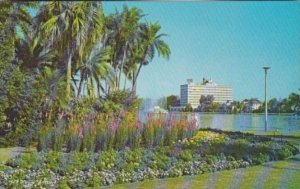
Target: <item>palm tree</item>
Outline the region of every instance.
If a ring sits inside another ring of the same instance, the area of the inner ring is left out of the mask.
[[[80,78],[79,87],[77,93],[77,97],[79,97],[81,92],[82,92],[82,85],[84,81],[89,81],[89,84],[91,87],[90,93],[93,94],[93,87],[94,81],[97,85],[97,88],[98,96],[100,96],[100,89],[104,90],[101,84],[101,79],[104,79],[109,73],[109,71],[111,67],[110,63],[109,65],[110,59],[111,49],[107,47],[108,48],[102,49],[98,47],[100,46],[96,46],[95,48],[90,54],[87,58],[77,70],[77,72],[80,72]]]
[[[89,45],[94,43],[99,40],[103,33],[103,13],[101,4],[97,2],[53,2],[46,4],[43,10],[46,10],[46,16],[47,14],[51,17],[45,18],[40,14],[42,18],[38,19],[41,21],[46,20],[42,26],[42,30],[44,35],[50,42],[52,47],[56,49],[60,52],[61,61],[59,66],[60,72],[57,77],[61,77],[65,72],[67,73],[66,90],[66,95],[69,99],[71,92],[72,64],[74,56],[81,58],[87,49],[91,49]],[[74,71],[77,70],[73,68]]]
[[[150,63],[153,59],[156,51],[160,57],[161,56],[164,58],[169,59],[169,57],[171,53],[170,49],[167,43],[161,39],[163,37],[167,35],[165,34],[159,34],[161,27],[158,23],[149,23],[151,24],[145,23],[147,24],[141,24],[140,26],[141,30],[140,37],[139,45],[141,45],[142,52],[142,58],[140,62],[139,61],[139,65],[138,69],[133,71],[132,86],[132,92],[134,96],[136,92],[137,79],[140,73],[141,68],[146,65]],[[139,55],[140,57],[140,53],[138,53]]]
[[[0,20],[1,24],[6,22],[7,26],[3,32],[6,34],[13,35],[11,36],[17,37],[16,32],[16,25],[20,26],[21,31],[22,31],[26,30],[27,26],[31,24],[32,23],[32,19],[29,13],[29,8],[35,8],[39,5],[38,4],[37,2],[28,2],[24,1],[20,2],[16,2],[12,0],[4,0],[0,2]]]
[[[121,14],[117,11],[113,14],[109,15],[107,18],[106,26],[109,32],[107,43],[112,47],[113,51],[112,60],[111,64],[115,71],[115,85],[116,89],[120,89],[121,76],[123,72],[124,65],[128,58],[129,54],[132,50],[133,45],[136,41],[138,37],[139,22],[143,15],[141,10],[135,7],[131,8],[124,6]]]
[[[123,50],[123,55],[122,60],[119,67],[120,71],[119,73],[118,88],[120,87],[121,75],[123,72],[124,65],[127,60],[127,56],[130,56],[128,55],[133,49],[134,45],[137,41],[139,32],[139,23],[140,19],[144,16],[141,10],[135,7],[129,9],[125,6],[123,11],[122,18],[122,23],[124,34],[125,44],[122,50]]]
[[[124,91],[126,88],[126,83],[127,79],[130,80],[132,80],[133,76],[132,72],[137,69],[137,65],[136,62],[138,62],[134,57],[133,55],[133,57],[128,60],[130,61],[125,62],[124,65],[123,72],[125,76],[125,79],[123,89]]]
[[[17,59],[22,61],[21,66],[20,64],[21,69],[31,71],[37,71],[46,65],[50,66],[52,62],[53,56],[53,50],[43,45],[41,36],[37,35],[32,32],[27,32],[29,33],[25,33],[23,38],[18,39],[16,42],[16,57]]]

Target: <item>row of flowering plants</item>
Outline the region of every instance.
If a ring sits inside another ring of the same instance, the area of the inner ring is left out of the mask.
[[[62,113],[58,115],[58,119],[54,124],[46,125],[40,130],[38,141],[38,151],[44,150],[67,151],[67,152],[74,151],[99,151],[113,149],[120,150],[126,147],[132,148],[160,146],[165,145],[169,146],[176,141],[191,137],[197,129],[196,122],[192,119],[183,114],[179,117],[160,113],[148,113],[147,118],[144,122],[140,121],[136,113],[127,112],[104,114],[106,113],[84,112],[76,113],[76,110],[71,114],[66,114]]]
[[[177,140],[169,146],[163,145],[155,145],[152,143],[150,147],[144,146],[131,148],[127,146],[123,149],[119,150],[111,149],[102,150],[98,152],[90,151],[79,151],[74,150],[70,152],[56,151],[52,150],[21,154],[15,158],[11,159],[5,164],[0,164],[0,185],[10,188],[75,188],[96,187],[121,183],[141,181],[148,179],[172,177],[176,177],[184,175],[193,175],[227,169],[232,169],[254,165],[263,163],[270,160],[274,160],[283,159],[300,152],[296,148],[287,142],[281,141],[274,141],[269,138],[261,137],[253,135],[246,135],[242,133],[217,131],[211,130],[199,130],[192,136]],[[153,121],[153,125],[159,122]]]

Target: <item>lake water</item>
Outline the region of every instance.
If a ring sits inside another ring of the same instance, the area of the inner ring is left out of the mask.
[[[193,113],[189,115],[196,117],[198,124],[200,128],[213,128],[232,131],[264,131],[265,123],[265,114],[221,114],[197,113]],[[300,116],[293,115],[289,114],[268,114],[268,131],[277,131],[283,133],[291,133],[296,131],[300,131]],[[170,114],[179,114],[173,112]]]
[[[197,114],[198,119],[200,128],[215,128],[224,130],[243,131],[264,131],[265,123],[265,116],[262,114]],[[300,116],[290,115],[284,115],[272,114],[268,116],[268,130],[277,131],[275,130],[287,132],[300,131]]]

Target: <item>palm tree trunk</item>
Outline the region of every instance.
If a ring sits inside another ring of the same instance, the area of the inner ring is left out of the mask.
[[[71,87],[72,71],[72,58],[74,54],[75,48],[74,50],[75,44],[75,42],[71,42],[71,43],[67,50],[67,80],[66,84],[67,82],[66,95],[66,96],[69,101],[71,94]]]
[[[87,82],[85,81],[83,82],[83,92],[86,91],[86,93],[88,95],[88,88],[87,88]],[[84,94],[84,93],[83,93]]]
[[[77,99],[79,97],[82,89],[83,80],[83,76],[82,78],[81,76],[80,81],[77,94]]]
[[[91,83],[87,85],[89,86],[88,89],[90,92],[89,93],[91,94],[88,94],[92,97],[96,96],[95,95],[94,86],[93,78],[91,77],[89,82]]]
[[[71,89],[71,62],[72,56],[69,55],[68,57],[67,64],[67,83],[66,81],[67,85],[66,92],[67,99],[70,99]]]
[[[137,80],[138,77],[141,69],[143,65],[141,62],[140,65],[136,74],[136,75],[133,76],[133,80],[132,91],[133,96],[136,96],[136,92]]]
[[[119,75],[118,85],[118,89],[120,89],[121,75],[123,71],[124,64],[126,59],[126,50],[127,52],[128,40],[125,45],[123,56],[123,61],[122,59],[121,67]]]
[[[97,86],[97,95],[99,99],[100,97],[100,82]]]
[[[73,83],[77,90],[78,90],[78,86],[77,86],[75,78],[74,79],[73,75],[71,75]]]
[[[126,83],[127,79],[125,75],[125,78],[123,90],[127,89],[126,88]]]

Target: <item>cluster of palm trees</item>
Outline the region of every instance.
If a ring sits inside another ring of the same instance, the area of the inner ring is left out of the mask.
[[[64,84],[66,98],[69,99],[86,95],[97,97],[104,96],[116,91],[128,89],[134,97],[136,93],[137,81],[142,67],[150,63],[156,54],[164,58],[169,58],[170,50],[166,42],[162,38],[166,35],[160,33],[161,26],[157,23],[149,23],[144,20],[144,13],[139,9],[135,7],[131,8],[124,6],[121,12],[117,11],[109,15],[104,15],[102,4],[99,2],[65,2],[61,1],[45,2],[25,2],[1,1],[0,20],[8,23],[6,29],[11,29],[9,33],[15,37],[15,52],[14,59],[20,62],[20,68],[31,73],[34,78],[46,73],[43,72],[51,72],[48,83],[49,92],[50,96],[55,96],[57,92],[57,88],[60,82]],[[30,8],[36,13],[33,17],[29,13]],[[130,81],[131,86],[126,82]]]

